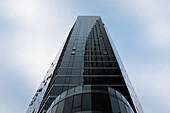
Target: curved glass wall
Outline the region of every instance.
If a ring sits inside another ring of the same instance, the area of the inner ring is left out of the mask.
[[[49,108],[47,112],[48,113],[134,113],[130,105],[123,95],[116,90],[112,88],[104,86],[96,85],[82,85],[84,86],[80,86],[73,88],[72,88],[64,92],[55,99]]]

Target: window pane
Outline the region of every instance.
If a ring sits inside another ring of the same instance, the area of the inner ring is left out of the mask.
[[[54,86],[51,91],[50,94],[50,95],[54,95],[57,96],[62,93],[62,87],[60,86]]]
[[[65,78],[65,76],[57,76],[55,81],[54,84],[64,84]]]
[[[52,112],[50,113],[56,113],[57,108],[57,104],[52,108]]]
[[[71,97],[70,97],[65,100],[65,104],[64,111],[63,113],[71,113],[73,100],[73,96]]]
[[[82,101],[82,111],[86,111],[91,110],[91,94],[83,94]]]
[[[118,100],[121,112],[122,113],[126,113],[126,109],[124,103],[122,101]]]
[[[70,79],[70,84],[79,84],[79,78],[81,77],[77,76],[71,76]]]
[[[60,68],[58,72],[58,75],[65,75],[67,70],[66,68]]]
[[[112,111],[114,113],[119,113],[120,112],[118,103],[117,98],[110,96],[110,99]]]
[[[74,96],[73,108],[74,107],[80,107],[81,105],[81,95],[78,95]]]
[[[100,111],[111,112],[110,100],[108,96],[109,95],[102,94],[92,93],[92,109],[96,111]]]
[[[65,100],[64,100],[60,102],[59,102],[57,110],[57,113],[63,113],[64,106]]]

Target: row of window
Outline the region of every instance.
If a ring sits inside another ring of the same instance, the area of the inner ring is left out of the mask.
[[[55,80],[54,84],[81,84],[79,83],[84,84],[123,84],[124,82],[123,78],[121,77],[88,77],[84,76],[86,77],[80,76],[57,76]]]
[[[106,52],[108,51],[79,51],[71,50],[73,51],[69,51],[65,52],[64,56],[73,55],[80,56],[81,55],[109,55],[107,54],[113,55],[113,52],[111,51]],[[74,53],[75,54],[73,54],[73,53]]]
[[[75,61],[73,62],[84,61],[114,61],[117,59],[113,56],[107,56],[109,55],[105,56],[101,55],[103,56],[98,55],[94,56],[96,55],[93,55],[89,56],[91,55],[85,56],[72,56],[74,55],[71,56],[67,55],[69,56],[64,56],[62,60],[63,61],[69,61],[71,62]]]
[[[115,62],[83,62],[85,63],[77,62],[62,62],[60,66],[61,67],[118,67],[118,64]]]
[[[111,68],[104,68],[106,69],[101,68],[97,69],[98,68],[94,69],[88,68],[84,69],[78,68],[59,68],[58,73],[57,71],[57,75],[121,75],[121,72],[119,68],[115,68],[109,69]]]
[[[73,45],[73,44],[86,44],[86,45],[96,45],[97,46],[101,45],[102,46],[108,45],[110,43],[106,41],[101,39],[95,38],[94,40],[93,38],[87,38],[87,39],[85,38],[81,40],[79,40],[77,38],[75,40],[71,40],[69,41],[69,45]],[[85,40],[86,39],[86,40]]]
[[[65,53],[68,52],[72,52],[70,51],[75,50],[79,52],[102,52],[106,51],[109,52],[113,52],[111,48],[110,49],[108,48],[92,48],[94,47],[89,48],[85,48],[85,49],[73,47],[72,49],[70,48],[66,49]]]

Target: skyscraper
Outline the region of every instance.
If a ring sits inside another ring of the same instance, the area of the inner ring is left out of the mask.
[[[47,73],[44,79],[32,100],[26,113],[91,113],[143,113],[142,108],[136,96],[133,88],[126,72],[121,61],[114,45],[100,17],[98,16],[78,16],[78,17],[69,34],[64,46],[62,48],[55,59]]]

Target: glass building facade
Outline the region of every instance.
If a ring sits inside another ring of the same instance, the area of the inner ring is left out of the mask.
[[[143,113],[142,108],[136,96],[133,88],[126,72],[121,61],[114,45],[104,25],[104,24],[99,16],[78,16],[76,21],[72,28],[64,45],[59,52],[57,56],[52,64],[40,86],[32,100],[26,113]]]

